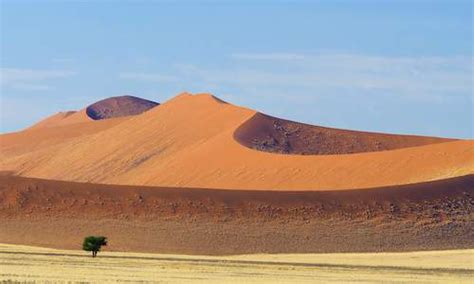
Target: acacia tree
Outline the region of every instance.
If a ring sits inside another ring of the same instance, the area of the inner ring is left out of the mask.
[[[84,239],[83,246],[83,250],[92,252],[92,257],[96,256],[98,251],[100,251],[101,247],[107,245],[107,238],[103,236],[89,236]]]

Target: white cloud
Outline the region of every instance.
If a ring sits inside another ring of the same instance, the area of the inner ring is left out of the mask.
[[[178,78],[173,76],[166,75],[154,73],[143,73],[125,72],[121,72],[123,73],[119,73],[119,78],[124,79],[141,81],[152,82],[174,82],[178,81]]]
[[[0,86],[3,88],[11,88],[23,90],[45,90],[50,88],[50,85],[43,83],[50,80],[63,78],[70,77],[76,74],[76,72],[65,70],[24,69],[19,68],[0,68]]]

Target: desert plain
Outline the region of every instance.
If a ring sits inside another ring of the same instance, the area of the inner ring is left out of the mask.
[[[5,267],[0,272],[0,277],[6,281],[27,282],[35,281],[115,283],[119,282],[206,283],[283,283],[347,282],[372,283],[381,281],[395,283],[405,282],[414,283],[471,283],[474,276],[473,250],[435,251],[400,253],[352,253],[330,254],[260,254],[229,256],[224,257],[159,254],[105,252],[98,259],[92,259],[80,251],[47,249],[34,247],[9,245],[0,245],[0,267]]]

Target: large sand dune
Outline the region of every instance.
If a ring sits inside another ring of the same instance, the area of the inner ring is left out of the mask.
[[[338,190],[408,184],[451,178],[474,173],[474,142],[427,137],[387,135],[337,130],[332,130],[321,136],[321,152],[312,152],[308,154],[319,154],[332,153],[332,155],[301,155],[305,151],[285,154],[270,153],[248,148],[237,130],[246,127],[245,138],[253,137],[256,132],[249,128],[249,124],[255,123],[256,111],[232,105],[206,94],[195,95],[183,94],[163,104],[138,115],[112,119],[76,123],[65,126],[28,130],[19,133],[2,135],[0,149],[1,161],[0,170],[13,172],[18,175],[51,179],[114,184],[201,187],[205,188],[273,190]],[[310,127],[309,133],[301,136],[308,138],[322,129]],[[272,127],[267,120],[264,125]],[[288,141],[297,145],[298,141]]]

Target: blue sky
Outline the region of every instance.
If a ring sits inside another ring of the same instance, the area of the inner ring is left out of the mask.
[[[79,109],[99,99],[118,95],[129,94],[163,102],[181,92],[210,92],[225,100],[273,115],[314,124],[360,130],[469,138],[473,138],[473,34],[472,1],[200,1],[45,1],[0,0],[1,6],[1,132],[19,130],[46,116],[62,110]]]

